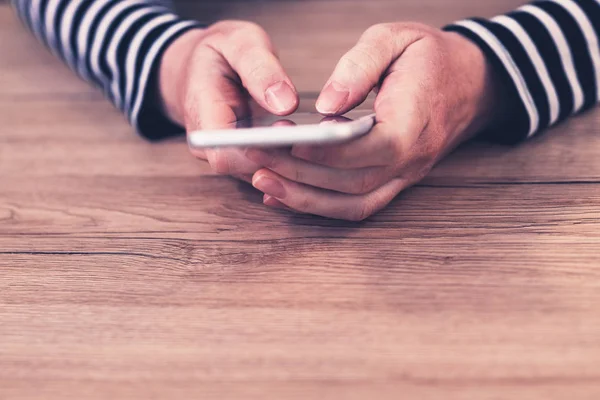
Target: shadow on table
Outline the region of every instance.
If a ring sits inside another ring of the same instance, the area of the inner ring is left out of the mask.
[[[333,236],[345,236],[342,228],[346,228],[352,230],[363,226],[369,224],[368,220],[361,222],[351,222],[338,220],[284,210],[277,210],[263,206],[272,213],[280,215],[289,226],[290,230],[298,228],[302,229],[308,226],[323,228],[335,228],[335,231],[331,231]],[[253,204],[258,204],[262,205],[262,201],[263,195],[250,184],[245,182],[237,181],[237,189],[243,200]]]

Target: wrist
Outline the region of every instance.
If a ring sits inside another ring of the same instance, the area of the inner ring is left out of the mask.
[[[470,111],[468,120],[463,131],[463,140],[467,140],[484,131],[496,126],[503,120],[507,112],[508,105],[506,100],[507,94],[496,70],[483,51],[476,43],[458,33],[448,32],[460,43],[462,64],[462,70],[469,74],[468,78],[471,89],[467,100],[470,104]]]
[[[159,68],[159,79],[158,84],[161,108],[164,114],[172,121],[180,125],[184,125],[184,110],[183,101],[184,91],[186,84],[185,80],[194,50],[199,42],[205,34],[205,30],[199,28],[187,31],[175,40],[166,50],[161,60]]]

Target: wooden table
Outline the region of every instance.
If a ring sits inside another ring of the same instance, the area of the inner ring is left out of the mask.
[[[183,138],[152,144],[140,139],[100,94],[76,78],[47,52],[17,23],[6,2],[0,5],[0,399],[98,399],[102,398],[261,399],[599,399],[600,392],[600,111],[590,112],[518,147],[470,144],[449,157],[423,183],[399,196],[390,207],[364,223],[352,224],[274,211],[263,207],[260,194],[244,184],[210,174],[206,166],[189,156]],[[414,19],[438,25],[469,15],[491,15],[515,7],[521,1],[435,0],[216,2],[183,8],[204,18],[246,18],[260,22],[272,34],[287,68],[306,97],[319,89],[338,58],[369,24],[394,19]]]

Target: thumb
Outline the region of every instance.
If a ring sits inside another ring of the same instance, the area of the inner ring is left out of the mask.
[[[362,103],[373,89],[381,81],[390,65],[405,51],[408,46],[419,39],[419,34],[416,30],[404,29],[398,24],[380,24],[371,27],[362,35],[357,44],[340,59],[333,73],[323,89],[316,103],[316,107],[319,112],[326,115],[337,115],[342,114]]]

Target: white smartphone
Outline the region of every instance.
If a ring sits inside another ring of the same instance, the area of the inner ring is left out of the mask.
[[[268,116],[247,120],[240,121],[229,129],[195,131],[188,134],[188,144],[193,149],[197,149],[221,147],[285,147],[300,144],[329,144],[343,142],[367,134],[376,123],[375,116],[371,110],[354,110],[341,117],[325,117],[317,113],[297,113],[286,117]]]

